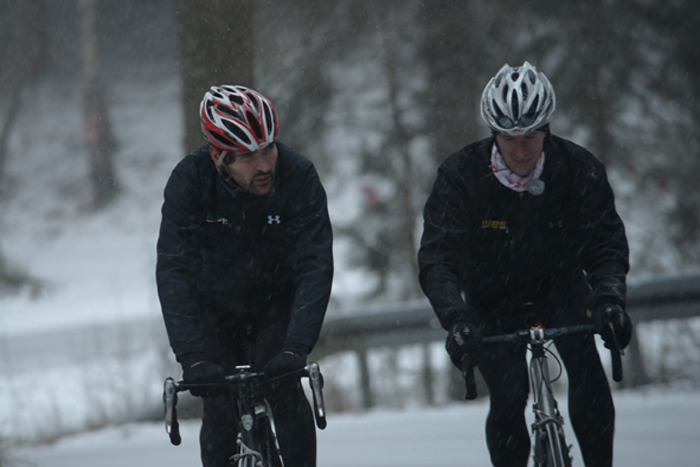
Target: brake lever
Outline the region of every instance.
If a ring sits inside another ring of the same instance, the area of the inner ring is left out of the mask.
[[[624,351],[620,347],[616,336],[614,330],[614,325],[610,322],[608,324],[613,337],[613,347],[615,348],[610,348],[610,351],[612,363],[612,372],[613,380],[617,382],[621,382],[623,377],[622,372],[622,365],[621,358],[624,354]]]
[[[164,384],[163,399],[165,411],[165,428],[170,438],[172,444],[178,446],[181,442],[181,438],[179,430],[179,423],[177,417],[177,402],[178,398],[177,394],[178,390],[177,384],[173,378],[169,377],[165,379]]]
[[[314,411],[317,427],[324,430],[327,425],[325,406],[322,390],[323,386],[323,377],[320,371],[319,363],[315,362],[311,362],[306,368],[312,392],[314,405]]]
[[[617,334],[615,332],[614,326],[612,322],[608,321],[608,325],[610,329],[611,334],[613,338],[613,342],[615,346],[615,347],[621,356],[625,355],[624,351],[619,344],[619,342],[617,338]]]

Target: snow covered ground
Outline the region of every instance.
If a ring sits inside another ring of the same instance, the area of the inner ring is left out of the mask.
[[[485,400],[441,407],[391,411],[379,410],[361,414],[330,415],[327,429],[319,432],[318,466],[326,467],[453,467],[485,467],[490,465],[483,434],[487,405]],[[615,450],[615,467],[697,467],[700,454],[700,394],[696,392],[646,390],[615,393],[617,412],[617,430]],[[116,467],[141,465],[179,467],[198,466],[198,422],[190,421],[182,425],[183,444],[177,447],[170,445],[162,424],[156,423],[128,424],[66,438],[51,446],[26,448],[12,452],[12,458],[20,465],[34,465],[38,467]],[[573,451],[575,466],[583,466],[577,447]],[[568,430],[568,442],[574,442],[573,434]]]

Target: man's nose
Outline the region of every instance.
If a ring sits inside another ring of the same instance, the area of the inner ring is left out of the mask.
[[[267,157],[263,156],[262,151],[256,155],[256,165],[255,167],[257,171],[264,172],[268,172],[271,168],[271,166],[270,162]]]
[[[524,142],[517,142],[515,146],[515,150],[514,152],[517,158],[525,157],[527,154],[527,144]]]

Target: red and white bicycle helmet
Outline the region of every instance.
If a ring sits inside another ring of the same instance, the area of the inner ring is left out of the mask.
[[[521,67],[511,67],[506,63],[488,83],[483,90],[481,101],[481,115],[486,124],[496,133],[506,133],[512,135],[518,135],[541,128],[549,123],[556,108],[556,99],[554,90],[547,77],[526,61]]]
[[[211,145],[221,151],[239,153],[257,151],[274,142],[279,130],[278,116],[274,107],[269,99],[257,92],[244,86],[234,85],[212,86],[205,94],[200,106],[200,118],[202,131]]]

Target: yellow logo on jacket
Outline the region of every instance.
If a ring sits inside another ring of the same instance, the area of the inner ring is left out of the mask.
[[[498,220],[482,220],[481,227],[483,229],[491,228],[492,229],[496,229],[507,230],[507,226],[506,221]]]

